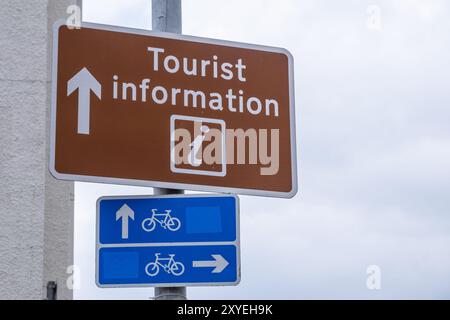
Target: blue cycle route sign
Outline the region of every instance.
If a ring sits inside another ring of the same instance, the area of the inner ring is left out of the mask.
[[[237,196],[229,195],[168,195],[158,196],[105,197],[99,199],[97,205],[96,283],[100,287],[185,286],[237,285],[240,281],[239,213],[239,200]]]

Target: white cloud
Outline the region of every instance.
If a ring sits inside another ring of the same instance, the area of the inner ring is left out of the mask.
[[[83,17],[84,21],[93,22],[104,24],[117,25],[125,27],[147,29],[151,29],[151,1],[145,0],[83,0]]]

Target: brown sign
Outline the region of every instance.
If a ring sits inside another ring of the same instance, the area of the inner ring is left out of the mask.
[[[61,22],[55,26],[53,73],[51,149],[50,171],[58,179],[182,189],[225,192],[282,197],[293,197],[297,191],[296,152],[293,73],[293,61],[291,55],[283,49],[177,35],[89,24],[83,24],[82,29],[70,29]]]

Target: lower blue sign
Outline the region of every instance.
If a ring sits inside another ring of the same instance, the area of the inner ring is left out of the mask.
[[[97,285],[101,287],[177,286],[236,285],[240,282],[239,222],[238,197],[229,195],[170,195],[168,196],[142,197],[107,197],[99,199],[97,207],[97,252],[96,271]]]
[[[130,284],[139,285],[157,284],[170,286],[174,283],[195,284],[199,285],[207,283],[234,284],[238,283],[237,266],[237,247],[233,245],[218,245],[214,246],[178,246],[156,247],[118,248],[101,248],[99,254],[100,271],[98,280],[99,284],[120,285],[126,285]]]

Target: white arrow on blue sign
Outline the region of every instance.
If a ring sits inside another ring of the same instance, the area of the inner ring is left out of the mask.
[[[105,197],[97,201],[97,229],[96,282],[99,287],[184,286],[237,285],[240,281],[239,207],[239,200],[237,196],[229,195],[169,195],[159,196]]]

